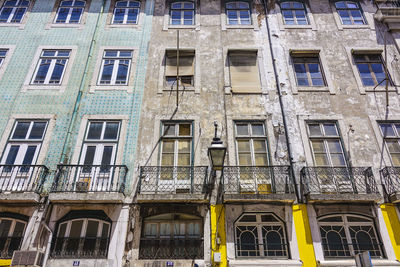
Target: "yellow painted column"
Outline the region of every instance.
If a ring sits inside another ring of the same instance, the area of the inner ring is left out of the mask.
[[[300,258],[302,261],[304,267],[313,267],[317,266],[316,262],[315,255],[312,238],[308,217],[306,204],[297,204],[293,206],[293,218],[295,226]]]
[[[395,253],[396,259],[400,261],[400,222],[397,214],[395,205],[387,203],[385,203],[380,206],[389,236]]]
[[[0,259],[0,267],[9,267],[11,265],[11,261],[13,260],[10,259]]]
[[[226,242],[225,219],[225,208],[223,204],[219,204],[215,205],[211,205],[210,211],[211,227],[211,240],[212,256],[211,254],[213,264],[211,265],[214,267],[218,266],[219,267],[227,267],[227,261]],[[221,263],[214,263],[214,255],[215,251],[221,253]],[[219,245],[216,241],[216,237],[219,237]]]

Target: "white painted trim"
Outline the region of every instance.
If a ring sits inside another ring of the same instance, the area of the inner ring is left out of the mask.
[[[309,23],[308,25],[287,25],[284,23],[284,19],[280,8],[279,2],[276,2],[275,5],[276,15],[278,22],[279,30],[284,31],[288,29],[310,29],[314,31],[318,30],[317,29],[313,15],[313,14],[310,9],[310,4],[308,1],[304,1],[300,3],[302,3],[305,5],[307,18]]]
[[[248,1],[244,0],[244,1],[249,3],[250,5],[250,11],[251,25],[230,25],[227,23],[226,8],[226,3],[229,2],[236,1],[234,0],[222,0],[221,3],[221,14],[220,18],[221,22],[221,28],[223,31],[231,29],[238,29],[247,30],[245,29],[257,31],[261,29],[260,28],[258,22],[258,17],[259,13],[258,13],[254,3],[253,1]]]
[[[7,67],[11,60],[11,58],[14,52],[16,45],[0,45],[0,49],[7,49],[7,52],[5,57],[0,68],[0,80],[1,80],[5,72]]]
[[[118,0],[111,0],[110,4],[109,5],[107,15],[105,29],[110,30],[108,29],[117,28],[128,28],[135,29],[141,32],[144,22],[146,16],[145,11],[146,0],[133,0],[139,2],[140,2],[139,15],[138,13],[137,23],[135,24],[112,24],[112,20],[113,18],[115,5]]]
[[[170,7],[171,3],[179,1],[177,0],[165,0],[164,5],[164,10],[163,27],[162,31],[166,31],[170,30],[175,29],[183,30],[188,29],[188,30],[193,29],[199,32],[201,23],[200,24],[201,15],[200,11],[201,5],[200,0],[178,0],[181,1],[186,1],[193,2],[195,5],[195,12],[194,16],[195,24],[193,25],[171,25],[170,22]]]
[[[30,0],[30,2],[25,14],[24,15],[21,22],[17,23],[0,23],[0,27],[18,27],[19,29],[23,29],[25,28],[28,17],[30,14],[34,6],[36,1],[34,0]],[[1,8],[6,0],[0,0],[0,10]]]
[[[47,30],[53,28],[72,28],[83,29],[87,19],[87,15],[91,4],[91,0],[83,0],[87,3],[85,3],[85,7],[82,14],[81,15],[80,22],[78,23],[56,23],[54,22],[57,14],[58,9],[62,0],[56,0],[52,11],[50,15],[49,20],[46,24],[45,29]]]
[[[382,240],[384,250],[388,260],[396,260],[396,256],[390,238],[389,234],[387,230],[386,224],[384,220],[381,208],[378,206],[376,206],[376,210],[377,216],[376,215],[377,221],[377,231],[380,236]]]

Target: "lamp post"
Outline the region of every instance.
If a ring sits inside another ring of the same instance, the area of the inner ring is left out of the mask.
[[[208,149],[208,156],[211,164],[212,170],[216,171],[218,170],[222,170],[226,153],[226,147],[223,145],[223,141],[218,137],[217,136],[217,131],[218,125],[216,121],[214,123],[215,130],[215,134],[212,142],[210,147]]]

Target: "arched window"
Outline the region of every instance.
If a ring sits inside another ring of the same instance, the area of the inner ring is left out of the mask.
[[[72,219],[59,221],[56,235],[55,242],[51,256],[54,258],[89,258],[93,257],[98,258],[106,258],[107,256],[110,235],[111,227],[111,221],[102,219],[92,218],[75,218],[71,216]],[[90,214],[89,210],[88,214]]]
[[[61,3],[57,11],[57,14],[55,19],[55,23],[73,24],[77,24],[80,23],[81,17],[83,13],[85,6],[86,1],[72,0],[67,0],[59,2]]]
[[[303,2],[289,1],[287,2],[282,2],[280,5],[281,11],[284,21],[285,25],[305,25],[309,24],[306,13],[306,8]]]
[[[333,215],[325,216],[319,219],[319,225],[321,236],[323,249],[325,257],[352,257],[357,254],[365,251],[369,251],[372,257],[381,257],[382,253],[381,246],[376,233],[373,221],[372,219],[362,216],[356,215]]]
[[[235,235],[236,257],[253,257],[255,256],[279,258],[288,258],[288,249],[284,223],[275,215],[271,213],[252,214],[246,213],[241,216],[235,224]]]
[[[172,2],[170,8],[170,24],[173,25],[194,25],[194,18],[195,6],[193,2]]]
[[[234,2],[230,2],[226,3],[226,9],[227,23],[230,25],[249,25],[251,24],[250,11],[250,6],[248,2],[236,1]]]
[[[24,233],[27,223],[28,218],[25,220],[23,220],[25,216],[9,216],[6,214],[0,214],[0,258],[12,258],[14,250],[19,250],[23,239]]]
[[[358,2],[350,1],[337,1],[339,2],[335,2],[335,6],[338,13],[341,19],[342,24],[347,25],[359,25],[366,24],[365,18],[364,18],[362,10],[359,3]]]
[[[136,24],[138,23],[138,19],[140,8],[140,2],[136,1],[116,1],[115,6],[113,14],[112,24]]]
[[[203,258],[203,235],[202,218],[193,215],[177,213],[169,213],[167,214],[156,215],[144,219],[142,228],[143,230],[140,244],[139,259],[198,259]]]
[[[24,0],[6,0],[0,10],[0,23],[20,23],[25,15],[30,3],[30,1]]]

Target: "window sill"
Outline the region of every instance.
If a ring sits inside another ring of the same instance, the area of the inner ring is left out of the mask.
[[[179,86],[178,91],[195,91],[195,87],[194,86],[186,87]],[[170,92],[172,91],[176,91],[176,86],[174,86],[174,88],[173,86],[171,90],[171,87],[164,87],[162,91]]]
[[[367,87],[363,86],[361,87],[364,91],[365,92],[386,92],[386,90],[385,86],[379,86],[374,89],[374,87]],[[388,89],[389,92],[398,92],[398,90],[393,86],[389,86]]]
[[[141,26],[138,24],[108,24],[107,23],[106,28],[138,28]]]
[[[19,27],[20,29],[24,29],[25,25],[25,23],[0,23],[0,27]]]
[[[23,85],[21,90],[22,92],[33,91],[37,92],[40,91],[55,91],[62,92],[66,89],[66,85]]]
[[[83,28],[83,24],[76,24],[60,23],[52,23],[46,28]]]
[[[269,259],[256,258],[246,259],[240,259],[236,258],[235,260],[229,260],[229,266],[249,266],[253,267],[272,266],[302,266],[302,262],[298,260],[284,259],[275,259],[277,260]]]
[[[255,29],[254,25],[231,25],[227,24],[226,27],[226,29]]]
[[[168,25],[168,29],[196,29],[200,26],[198,25]]]
[[[286,29],[313,29],[313,26],[311,25],[283,25],[283,28]]]
[[[326,86],[320,87],[315,86],[315,87],[310,86],[308,87],[297,87],[297,92],[331,92],[329,93],[334,94],[334,92],[333,91],[329,89],[330,88]]]
[[[366,24],[360,25],[345,25],[341,24],[340,27],[340,29],[371,29],[370,25]]]
[[[133,86],[131,85],[103,85],[105,86],[99,85],[91,85],[90,88],[89,92],[100,91],[123,91],[132,92],[133,90]]]
[[[335,260],[326,260],[318,262],[321,264],[318,266],[354,266],[354,259],[348,259],[350,260],[342,259],[339,259]],[[390,260],[384,259],[372,259],[372,262],[373,266],[400,266],[400,263],[397,261]]]

